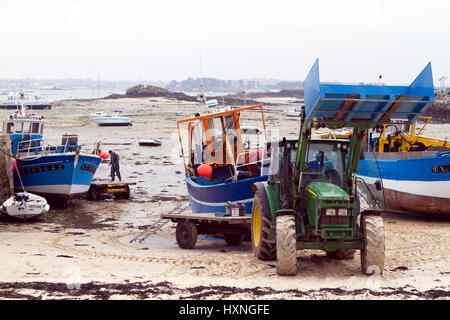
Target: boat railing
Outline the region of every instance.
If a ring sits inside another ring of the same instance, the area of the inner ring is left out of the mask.
[[[38,155],[43,153],[48,154],[63,153],[68,150],[68,144],[54,145],[45,144],[42,139],[31,139],[29,140],[24,140],[19,142],[18,145],[16,154],[21,156],[26,157],[33,155]]]
[[[267,163],[265,162],[271,158],[267,157],[266,156],[266,152],[261,152],[261,159],[260,156],[259,151],[264,150],[262,151],[266,151],[263,149],[255,149],[251,150],[247,150],[237,155],[236,163],[234,165],[234,175],[235,173],[234,180],[236,181],[238,177],[238,173],[240,168],[249,167],[247,166],[261,164],[260,169],[259,167],[260,175],[263,175],[264,164]],[[247,162],[246,160],[246,156],[250,156],[251,151],[252,152],[257,152],[256,160]]]

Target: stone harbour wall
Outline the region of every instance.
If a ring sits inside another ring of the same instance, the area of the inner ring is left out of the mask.
[[[8,134],[0,134],[0,149],[5,152],[0,152],[0,198],[1,204],[12,195],[14,190],[12,169],[11,158],[6,154],[11,154],[11,143]]]

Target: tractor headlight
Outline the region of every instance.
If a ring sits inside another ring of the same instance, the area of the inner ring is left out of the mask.
[[[347,216],[348,214],[348,209],[344,208],[340,208],[336,211],[338,211],[338,216]]]
[[[325,215],[328,216],[335,216],[336,214],[336,209],[332,208],[327,208],[325,211]]]

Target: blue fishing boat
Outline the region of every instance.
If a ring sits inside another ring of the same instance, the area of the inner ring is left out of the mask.
[[[266,133],[262,106],[258,105],[236,109],[215,110],[205,115],[198,115],[193,118],[181,120],[177,122],[178,129],[185,169],[186,181],[191,206],[193,213],[226,213],[225,205],[230,202],[234,204],[246,204],[246,214],[251,214],[252,210],[253,195],[251,191],[252,185],[256,182],[267,180],[270,166],[269,154],[265,143],[252,144],[259,147],[252,150],[246,142],[245,137],[241,130],[241,120],[245,111],[260,110],[263,132],[262,139],[266,140]],[[182,135],[182,128],[187,133],[187,142],[183,139],[186,135]],[[203,174],[201,169],[208,168],[209,174]],[[250,118],[255,122],[255,116],[253,111]]]
[[[60,200],[64,204],[71,198],[83,195],[88,191],[95,173],[101,161],[100,157],[96,153],[92,154],[82,153],[77,141],[78,137],[74,135],[63,135],[61,145],[45,145],[43,138],[44,117],[31,114],[26,114],[23,106],[16,113],[7,117],[3,122],[3,132],[10,134],[11,146],[11,152],[16,161],[17,170],[14,170],[14,187],[16,191],[25,190],[52,199]]]
[[[450,151],[444,152],[390,152],[378,153],[366,152],[364,160],[360,161],[358,171],[358,175],[368,182],[378,179],[378,173],[372,169],[378,166],[381,174],[386,210],[397,212],[414,212],[443,214],[450,215]]]

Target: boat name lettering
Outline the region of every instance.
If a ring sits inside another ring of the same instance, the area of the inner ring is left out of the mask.
[[[45,166],[28,168],[20,169],[20,174],[22,175],[36,173],[45,172],[49,171],[62,170],[64,169],[64,165],[62,164],[57,164],[53,165],[49,165]]]
[[[84,164],[82,165],[81,165],[80,169],[83,170],[90,172],[94,174],[95,174],[96,170],[96,168],[92,166]]]
[[[436,166],[433,166],[432,168],[432,172],[435,173],[449,173],[450,171],[450,165],[440,165]]]

